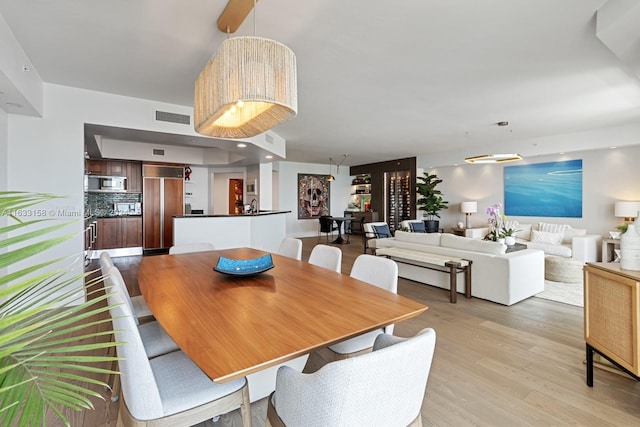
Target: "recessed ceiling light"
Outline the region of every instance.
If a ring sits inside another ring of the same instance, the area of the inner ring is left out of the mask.
[[[244,148],[248,146],[244,143],[239,143],[238,142],[237,147],[242,148]]]
[[[270,159],[274,158],[273,157],[272,155],[266,155],[265,158]]]

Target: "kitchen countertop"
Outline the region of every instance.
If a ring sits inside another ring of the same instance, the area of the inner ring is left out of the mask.
[[[142,214],[106,214],[102,215],[98,215],[95,217],[100,218],[109,218],[128,217],[142,217]]]
[[[268,211],[260,211],[254,214],[227,214],[207,215],[201,214],[179,215],[174,215],[173,218],[201,218],[222,217],[244,217],[261,216],[279,214],[291,213],[291,211],[287,211],[273,210]]]

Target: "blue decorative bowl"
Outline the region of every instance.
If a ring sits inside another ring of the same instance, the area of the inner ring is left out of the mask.
[[[248,276],[262,273],[274,267],[271,254],[268,254],[257,258],[245,260],[241,260],[231,259],[220,256],[217,264],[213,269],[219,273],[237,276]]]

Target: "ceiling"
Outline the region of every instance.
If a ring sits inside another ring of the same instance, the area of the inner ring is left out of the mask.
[[[262,0],[257,4],[256,35],[271,38],[289,46],[297,54],[299,111],[297,117],[272,130],[287,140],[287,160],[324,163],[348,155],[345,166],[415,156],[437,159],[442,163],[461,161],[464,157],[498,151],[519,152],[525,156],[608,146],[614,143],[640,144],[640,134],[619,138],[640,123],[640,79],[629,59],[616,54],[596,36],[596,12],[607,0],[405,0],[397,2],[361,0]],[[194,80],[226,35],[216,30],[216,22],[226,3],[222,0],[56,0],[0,0],[0,12],[45,82],[192,106]],[[235,35],[253,35],[253,18],[251,14]],[[597,135],[596,140],[586,143],[587,135]],[[509,126],[497,127],[499,121],[509,121]]]

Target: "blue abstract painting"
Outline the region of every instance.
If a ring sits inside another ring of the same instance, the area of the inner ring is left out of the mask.
[[[576,160],[552,162],[517,166],[509,166],[504,168],[504,192],[505,214],[509,216],[569,217],[582,218],[582,160]]]

